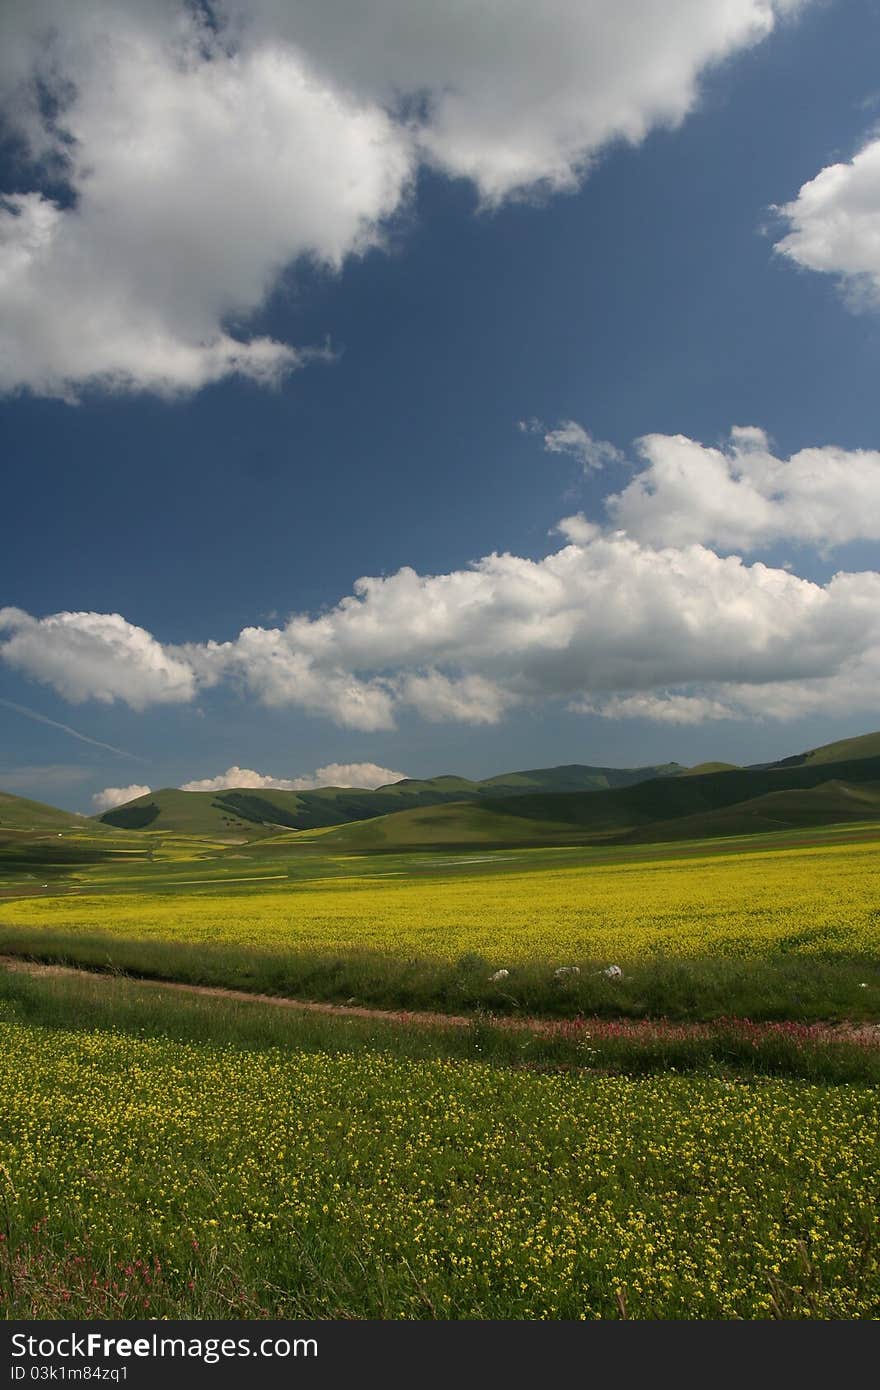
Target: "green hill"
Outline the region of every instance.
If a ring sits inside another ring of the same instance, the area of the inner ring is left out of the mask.
[[[880,732],[875,732],[837,741],[779,761],[768,766],[782,768],[797,766],[811,766],[853,761],[859,759],[880,757]]]
[[[771,792],[718,810],[672,820],[654,822],[627,835],[627,843],[640,843],[740,835],[785,830],[805,829],[825,825],[866,822],[880,819],[880,781],[857,786],[833,778],[812,788]]]
[[[90,823],[87,819],[43,803],[0,791],[0,829],[39,829],[63,831],[73,828],[81,829]]]
[[[505,796],[602,790],[630,786],[649,778],[673,777],[682,769],[676,763],[633,769],[621,769],[573,765],[504,774],[478,782],[448,774],[427,780],[407,779],[374,790],[334,787],[298,792],[263,789],[236,789],[213,792],[188,792],[176,789],[155,791],[104,813],[98,818],[104,824],[128,830],[162,830],[230,838],[253,837],[274,832],[279,827],[302,830],[349,823],[403,810]]]
[[[96,819],[98,823],[129,831],[152,830],[167,830],[189,835],[217,838],[240,838],[259,832],[260,827],[244,820],[231,809],[218,803],[216,794],[204,792],[187,792],[170,788],[147,794],[104,813]]]
[[[112,827],[52,806],[0,791],[0,881],[25,875],[33,879],[39,870],[40,878],[113,859],[143,856],[143,845],[132,844],[132,838]]]
[[[580,842],[584,837],[570,825],[551,821],[512,817],[481,802],[460,802],[441,806],[420,807],[329,828],[311,838],[309,831],[267,842],[265,848],[274,852],[280,843],[312,846],[320,854],[354,854],[387,851],[524,847]]]
[[[728,763],[719,761],[708,761],[685,769],[678,775],[682,777],[699,776],[712,772],[718,772],[735,770],[738,765]]]
[[[865,758],[851,762],[768,769],[734,769],[682,778],[661,777],[623,788],[577,793],[530,794],[404,811],[330,830],[320,837],[321,852],[340,853],[439,847],[498,847],[519,845],[652,842],[880,819],[880,758]]]
[[[507,802],[507,813],[535,819],[551,819],[590,827],[600,831],[629,828],[690,815],[702,815],[774,792],[804,790],[834,779],[855,785],[880,781],[880,760],[880,756],[835,763],[822,763],[752,769],[735,769],[689,777],[655,779],[604,793],[563,794],[552,798],[525,795]]]

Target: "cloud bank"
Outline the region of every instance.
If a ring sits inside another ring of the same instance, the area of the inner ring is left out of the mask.
[[[880,452],[821,446],[778,458],[757,426],[741,426],[720,449],[683,436],[649,435],[636,442],[642,466],[623,490],[606,498],[607,525],[571,516],[558,525],[567,543],[540,560],[493,552],[461,570],[431,575],[406,567],[387,577],[362,577],[333,608],[316,616],[296,612],[282,626],[247,626],[232,640],[169,645],[117,614],[61,613],[38,619],[18,609],[0,609],[0,660],[72,701],[125,702],[134,709],[189,701],[221,684],[266,707],[293,708],[363,732],[391,729],[402,715],[477,725],[498,723],[513,708],[556,701],[575,711],[684,724],[711,719],[875,711],[880,707],[880,572],[840,570],[823,584],[740,554],[783,541],[826,550],[851,541],[880,538]],[[187,787],[200,790],[235,785],[306,787],[331,778],[342,784],[401,777],[387,768],[333,764],[306,778],[276,779],[239,767]]]
[[[419,574],[408,566],[392,575],[362,578],[328,613],[295,613],[282,627],[245,627],[234,639],[169,646],[117,613],[58,613],[39,619],[17,609],[0,609],[0,659],[71,701],[123,701],[134,709],[188,701],[220,684],[261,705],[302,710],[361,731],[387,730],[407,712],[434,721],[494,725],[514,708],[552,701],[583,712],[685,723],[728,717],[792,717],[811,712],[852,712],[880,707],[880,573],[837,573],[823,584],[719,548],[754,549],[780,539],[826,545],[880,536],[880,455],[866,450],[804,449],[787,459],[775,457],[759,427],[739,427],[720,450],[678,435],[649,435],[637,443],[645,466],[621,492],[608,498],[609,527],[571,516],[559,525],[568,543],[542,559],[494,553],[449,574]],[[270,778],[238,768],[189,786],[213,790],[221,785],[315,785],[313,778]],[[334,765],[312,775],[343,784],[369,776],[393,781],[391,769]]]
[[[298,791],[312,790],[321,787],[347,787],[363,789],[372,789],[406,779],[406,774],[371,763],[340,764],[332,763],[318,769],[311,774],[285,779],[234,766],[215,777],[190,781],[181,785],[183,791],[216,791],[241,788]]]
[[[635,0],[623,7],[615,0],[507,0],[501,17],[496,3],[376,0],[354,7],[349,0],[229,0],[209,6],[166,0],[34,0],[0,9],[0,110],[21,142],[25,157],[20,182],[0,204],[0,390],[24,390],[74,401],[85,387],[179,394],[235,374],[268,385],[315,357],[315,351],[247,331],[288,268],[304,258],[331,271],[384,240],[388,219],[406,203],[416,170],[425,165],[472,183],[483,205],[495,206],[507,198],[574,189],[610,141],[640,142],[653,127],[678,125],[698,104],[701,75],[714,64],[764,39],[799,0]]]

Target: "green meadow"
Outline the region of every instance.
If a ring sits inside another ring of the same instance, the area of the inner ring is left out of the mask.
[[[211,805],[164,793],[150,826],[89,820],[7,797],[0,810],[0,1306],[7,1317],[870,1319],[880,1314],[877,1159],[880,1010],[880,832],[870,740],[844,765],[806,756],[782,774],[707,766],[613,785],[547,792],[536,773],[498,802],[490,786],[456,802],[427,782],[397,796],[441,798],[376,814],[366,799],[356,820],[297,828],[267,816],[343,815],[354,802],[337,796],[297,805],[246,794]]]

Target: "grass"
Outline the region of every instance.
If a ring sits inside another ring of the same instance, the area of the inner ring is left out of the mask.
[[[90,893],[85,875],[77,893],[7,901],[0,914],[2,926],[34,926],[89,932],[268,947],[366,948],[449,958],[473,949],[502,965],[537,957],[558,964],[581,955],[635,958],[660,954],[758,956],[776,951],[866,955],[880,946],[880,922],[876,908],[880,887],[880,857],[876,841],[729,852],[724,844],[698,858],[657,853],[605,863],[575,862],[555,855],[523,854],[506,873],[503,856],[442,859],[439,855],[400,859],[397,870],[385,874],[368,859],[349,860],[344,875],[324,877],[326,859],[311,865],[282,855],[223,860],[209,867],[170,863],[136,870],[136,882],[126,885],[114,869],[91,877],[112,891]]]
[[[880,1313],[877,1189],[880,1049],[827,1035],[808,1020],[880,1017],[877,843],[841,844],[829,830],[811,846],[794,848],[778,837],[667,849],[509,851],[503,854],[351,857],[290,848],[286,837],[234,849],[155,833],[145,859],[60,868],[54,893],[2,904],[0,951],[92,967],[94,976],[0,972],[0,1315],[22,1318],[876,1318]],[[262,992],[468,1015],[471,1023],[446,1027],[304,1012],[257,1001],[190,995],[162,986],[168,978]],[[544,1032],[506,1026],[506,1019],[537,1013],[559,1022]],[[603,974],[610,959],[623,966],[622,980]]]
[[[119,997],[85,1027],[64,1028],[59,997],[37,1003],[33,981],[25,988],[33,1018],[0,1023],[0,1298],[6,1317],[615,1318],[873,1318],[880,1308],[876,1172],[880,1115],[877,1087],[673,1073],[639,1077],[492,1065],[470,1057],[400,1057],[393,1048],[347,1042],[295,1049],[266,1037],[258,1046],[163,1035],[137,1023],[136,1004]],[[171,1030],[185,1028],[177,1001],[165,1016]],[[39,1008],[55,1016],[54,1026],[37,1026]],[[199,1012],[195,1032],[212,1027]]]
[[[865,757],[880,757],[880,732],[874,732],[834,742],[809,751],[801,756],[808,765],[815,765],[833,763]],[[785,759],[786,764],[791,760]]]
[[[0,1021],[79,1032],[106,1031],[255,1050],[271,1048],[333,1055],[382,1052],[400,1059],[478,1061],[495,1066],[545,1070],[568,1069],[639,1075],[668,1071],[790,1077],[831,1084],[880,1082],[880,1048],[817,1033],[808,1026],[779,1024],[763,1028],[725,1017],[695,1034],[664,1021],[655,1033],[596,1016],[583,1016],[545,1032],[507,1028],[503,1018],[477,1011],[467,1026],[416,1025],[404,1015],[386,1018],[333,1015],[275,1007],[267,1003],[179,992],[120,976],[31,974],[18,971],[0,971]]]
[[[492,981],[496,963],[473,951],[448,960],[355,949],[337,952],[321,949],[286,951],[214,944],[42,931],[22,928],[2,931],[0,945],[4,952],[39,961],[131,974],[136,977],[229,988],[284,997],[355,1003],[380,1008],[572,1018],[583,1016],[709,1020],[737,1016],[754,1020],[825,1021],[880,1018],[880,964],[876,957],[830,960],[809,954],[748,960],[691,957],[686,961],[665,957],[624,963],[622,981],[607,978],[604,961],[582,960],[577,973],[559,978],[547,962],[523,962],[501,981]]]
[[[756,1019],[880,1018],[879,912],[880,864],[875,843],[673,857],[567,867],[552,858],[523,854],[512,869],[499,873],[497,862],[429,863],[420,879],[413,859],[386,875],[292,878],[285,859],[261,858],[258,884],[242,872],[251,860],[210,866],[223,880],[184,860],[143,867],[141,882],[124,885],[106,868],[106,893],[46,896],[6,902],[0,916],[0,949],[43,959],[262,992],[396,1007],[538,1013],[715,1018],[734,1013]],[[602,972],[610,962],[623,967],[623,980],[610,982]],[[146,892],[151,881],[166,885],[162,892]],[[498,982],[489,978],[501,968],[510,973]],[[555,971],[575,966],[560,980]]]

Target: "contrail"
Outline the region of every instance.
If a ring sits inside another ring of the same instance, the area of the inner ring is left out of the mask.
[[[101,748],[128,759],[145,763],[148,760],[121,749],[85,735],[65,724],[47,717],[28,708],[0,696],[0,704],[16,712],[37,722],[56,728],[85,743]]]

